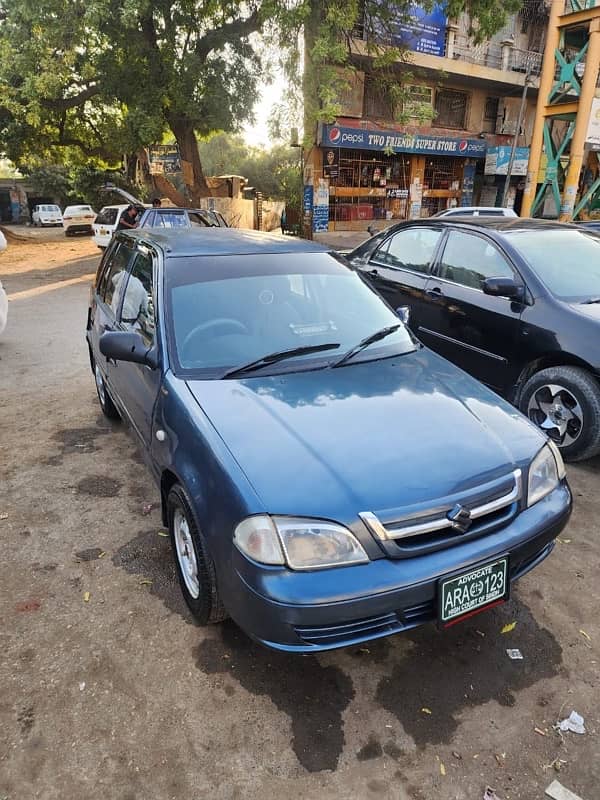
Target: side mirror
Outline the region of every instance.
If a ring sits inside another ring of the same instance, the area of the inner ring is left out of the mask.
[[[483,293],[492,296],[505,297],[511,299],[522,301],[524,296],[524,287],[516,282],[513,278],[502,277],[490,278],[483,281]]]
[[[396,309],[396,313],[398,317],[404,325],[408,326],[410,319],[410,310],[409,306],[401,306]]]
[[[99,340],[99,348],[101,353],[108,359],[138,363],[151,367],[153,369],[157,367],[158,363],[155,354],[147,346],[138,332],[128,332],[118,331],[116,332],[107,332],[103,333]]]

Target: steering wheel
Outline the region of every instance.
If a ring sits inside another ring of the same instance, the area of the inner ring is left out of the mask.
[[[216,318],[205,322],[201,323],[193,328],[186,336],[182,344],[182,355],[186,351],[191,341],[196,337],[214,328],[229,328],[233,331],[248,334],[249,332],[246,326],[238,320],[230,318]]]

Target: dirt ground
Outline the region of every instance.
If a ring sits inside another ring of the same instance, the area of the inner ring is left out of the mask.
[[[27,244],[12,242],[0,259],[0,276],[9,296],[9,324],[0,342],[0,679],[0,800],[78,800],[91,796],[123,800],[194,800],[274,797],[399,800],[480,800],[489,784],[500,800],[540,800],[555,777],[584,800],[600,798],[600,713],[599,709],[600,603],[598,520],[600,460],[568,468],[576,503],[573,518],[550,558],[520,582],[508,604],[441,633],[432,625],[364,647],[304,658],[281,655],[254,646],[232,623],[202,629],[193,625],[180,597],[158,509],[158,495],[123,425],[111,425],[100,415],[84,342],[89,277],[98,265],[98,252],[90,239],[47,238]],[[586,735],[558,734],[552,726],[574,709],[585,717]],[[505,649],[520,648],[524,660],[511,662]],[[514,630],[501,634],[504,625],[514,622]]]

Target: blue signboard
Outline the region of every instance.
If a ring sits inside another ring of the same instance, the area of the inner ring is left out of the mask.
[[[313,211],[313,232],[317,233],[322,232],[328,232],[329,214],[329,206],[319,205],[315,205]]]
[[[445,49],[447,18],[443,6],[434,6],[429,12],[418,6],[412,5],[399,21],[390,23],[390,29],[392,40],[392,44],[413,51],[439,56],[445,56]]]
[[[463,181],[460,205],[463,207],[468,207],[472,205],[473,201],[474,182],[476,170],[476,164],[466,164],[463,171]]]
[[[432,136],[424,134],[412,134],[382,129],[366,129],[340,126],[336,125],[322,125],[319,144],[326,147],[330,146],[381,151],[387,151],[428,155],[432,154],[474,158],[484,158],[486,154],[486,140]]]
[[[313,207],[313,197],[314,191],[312,185],[305,185],[303,193],[303,210],[304,214],[310,215],[312,211]]]

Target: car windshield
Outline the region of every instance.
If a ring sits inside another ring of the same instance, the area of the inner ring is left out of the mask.
[[[172,359],[179,372],[206,377],[221,377],[228,371],[274,353],[327,344],[338,345],[326,351],[293,356],[262,368],[261,374],[285,370],[328,365],[362,340],[385,327],[398,324],[398,317],[355,272],[328,253],[286,253],[259,255],[201,256],[169,259],[166,265],[167,320]],[[405,326],[401,325],[391,335],[363,350],[350,363],[399,354],[414,350],[415,345]]]
[[[550,292],[560,299],[575,302],[600,297],[600,237],[582,230],[566,229],[549,229],[523,230],[506,233],[506,237],[522,255]]]

